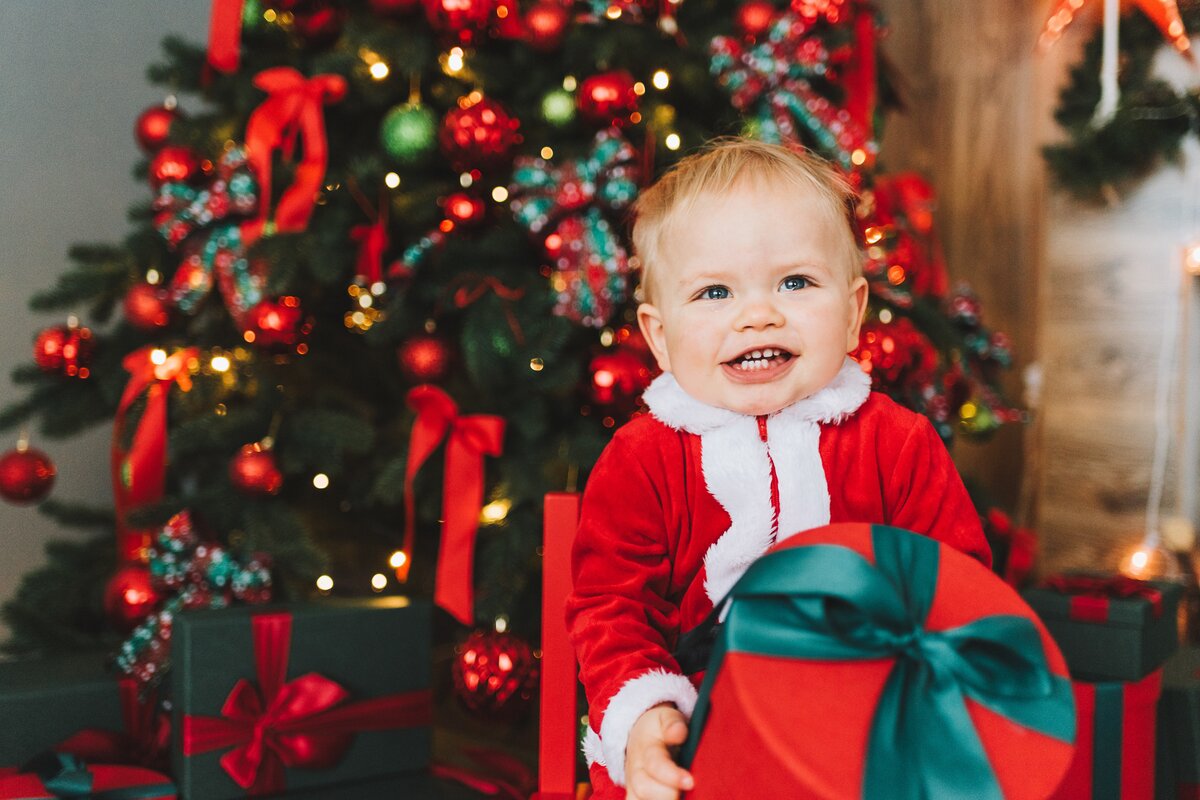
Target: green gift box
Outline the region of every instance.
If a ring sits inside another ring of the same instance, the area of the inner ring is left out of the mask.
[[[123,731],[125,727],[118,677],[106,671],[103,655],[0,662],[0,766],[16,767],[40,752],[54,748],[82,730]]]
[[[191,800],[212,800],[307,790],[425,768],[431,756],[432,697],[430,691],[431,608],[428,602],[396,597],[322,604],[232,608],[179,615],[174,625],[171,687],[174,700],[172,766],[181,797]]]
[[[1162,800],[1178,800],[1183,797],[1200,798],[1200,648],[1188,647],[1181,650],[1169,659],[1164,667],[1163,689],[1158,708],[1157,756],[1156,761],[1156,797]]]
[[[415,772],[368,781],[326,787],[309,791],[288,792],[282,800],[478,800],[482,798],[496,796],[478,793],[456,782],[436,778],[428,772]]]
[[[1039,587],[1022,592],[1023,598],[1037,613],[1063,653],[1073,678],[1090,681],[1137,681],[1164,664],[1178,646],[1177,609],[1182,590],[1179,584],[1163,581],[1141,581],[1119,576],[1078,575],[1055,576]]]

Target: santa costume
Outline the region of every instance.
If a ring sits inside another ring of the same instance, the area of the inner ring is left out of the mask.
[[[679,637],[703,622],[750,564],[777,540],[832,522],[882,523],[926,534],[990,564],[991,557],[977,514],[944,445],[927,419],[870,390],[870,378],[850,359],[826,388],[772,415],[751,416],[704,404],[688,395],[668,372],[657,378],[643,395],[649,412],[619,429],[588,477],[572,559],[574,589],[565,612],[589,704],[589,727],[584,743],[596,800],[625,797],[625,748],[632,725],[648,708],[669,701],[690,719],[701,675],[684,676],[672,654]]]

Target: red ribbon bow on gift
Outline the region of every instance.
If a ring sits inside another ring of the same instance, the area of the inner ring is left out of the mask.
[[[127,354],[122,365],[132,374],[116,410],[111,458],[111,465],[116,516],[119,563],[144,561],[144,548],[149,544],[150,530],[131,530],[126,516],[131,508],[156,501],[163,496],[166,468],[167,426],[167,403],[169,386],[174,381],[185,392],[191,389],[189,363],[199,357],[199,349],[194,347],[176,351],[157,364],[151,357],[156,348],[149,346]],[[121,445],[126,415],[131,405],[145,391],[146,404],[127,453]]]
[[[347,703],[350,694],[335,681],[312,672],[287,682],[292,616],[288,613],[258,614],[251,619],[258,684],[239,679],[222,707],[221,717],[183,716],[182,747],[185,757],[232,746],[219,760],[226,773],[252,796],[275,793],[285,790],[284,767],[326,769],[338,764],[356,733],[426,725],[432,722],[432,697],[428,689]]]
[[[446,440],[442,514],[443,522],[436,577],[435,602],[464,624],[473,624],[473,566],[475,541],[482,504],[484,478],[483,455],[499,456],[502,452],[505,419],[492,415],[459,415],[457,406],[447,393],[435,386],[422,384],[409,391],[406,404],[418,414],[412,429],[405,479],[406,524],[403,545],[406,560],[397,570],[398,579],[405,580],[411,560],[415,528],[415,503],[414,480],[419,469],[442,441]]]
[[[254,79],[255,86],[267,92],[268,96],[254,111],[247,122],[246,139],[250,159],[260,183],[262,196],[258,216],[243,227],[243,234],[249,244],[263,234],[268,221],[273,151],[282,148],[285,158],[292,159],[298,135],[304,138],[303,157],[295,167],[293,183],[281,196],[275,214],[275,230],[282,232],[302,231],[306,228],[323,182],[328,156],[323,110],[324,102],[337,102],[346,94],[346,80],[338,75],[326,74],[307,79],[298,71],[289,67],[276,67],[261,71]]]
[[[143,701],[137,682],[130,678],[120,678],[117,683],[124,731],[116,731],[94,728],[80,730],[54,747],[57,752],[71,754],[89,763],[137,765],[160,770],[166,768],[170,736],[170,722],[167,714],[159,710],[154,693]]]
[[[1061,593],[1071,595],[1069,616],[1073,619],[1092,622],[1103,622],[1108,620],[1109,604],[1112,599],[1140,598],[1148,601],[1156,618],[1162,614],[1162,593],[1150,583],[1125,576],[1056,576],[1045,580],[1044,587]]]

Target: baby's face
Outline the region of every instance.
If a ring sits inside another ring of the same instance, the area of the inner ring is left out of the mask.
[[[847,352],[857,346],[859,328],[867,298],[866,280],[849,281],[845,252],[835,223],[816,201],[795,190],[758,181],[742,181],[727,195],[702,197],[693,210],[666,235],[652,275],[654,302],[640,305],[637,318],[662,370],[671,372],[688,395],[708,404],[747,414],[770,414],[820,390],[836,376]]]

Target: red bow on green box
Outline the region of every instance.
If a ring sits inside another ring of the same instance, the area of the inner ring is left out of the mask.
[[[427,689],[353,701],[349,692],[335,681],[314,672],[287,682],[293,616],[284,612],[257,615],[252,618],[252,633],[258,683],[241,678],[234,686],[223,705],[220,717],[184,715],[181,734],[183,755],[190,756],[231,747],[219,760],[224,771],[252,796],[281,792],[286,787],[285,768],[326,769],[339,763],[356,733],[429,725],[432,719],[432,695]]]
[[[1111,601],[1115,599],[1126,599],[1135,598],[1147,601],[1155,617],[1161,616],[1163,608],[1162,593],[1150,583],[1121,575],[1100,577],[1079,575],[1075,576],[1058,576],[1050,578],[1044,583],[1045,587],[1070,596],[1069,615],[1071,619],[1089,622],[1105,622],[1109,620]]]

